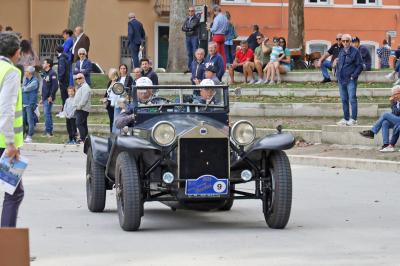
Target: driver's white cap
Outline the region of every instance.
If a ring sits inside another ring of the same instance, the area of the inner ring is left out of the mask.
[[[136,80],[136,86],[140,87],[141,86],[152,86],[153,84],[151,80],[152,79],[150,79],[147,77],[140,77],[140,78]]]
[[[200,83],[201,86],[215,86],[215,84],[213,80],[209,79],[203,79]]]

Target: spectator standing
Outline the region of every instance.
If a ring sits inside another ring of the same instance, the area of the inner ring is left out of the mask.
[[[63,52],[68,55],[69,67],[69,86],[73,86],[74,85],[73,80],[72,70],[73,71],[72,65],[73,59],[72,49],[74,44],[73,34],[73,31],[70,29],[66,29],[62,32],[63,40],[64,38],[63,48]]]
[[[31,66],[35,68],[37,70],[39,70],[40,66],[40,62],[38,57],[34,51],[33,50],[31,44],[28,40],[22,40],[20,45],[21,49],[21,56],[18,62],[18,64],[23,66],[24,67]]]
[[[86,52],[86,56],[87,58],[89,57],[90,41],[89,37],[84,33],[84,31],[83,27],[79,26],[75,28],[74,36],[75,34],[76,39],[72,48],[73,60],[73,62],[75,62],[80,59],[79,54],[79,50],[82,48],[84,48]]]
[[[339,53],[343,47],[342,40],[341,42],[342,35],[340,32],[336,37],[336,43],[332,45],[328,51],[324,53],[324,54],[320,59],[317,64],[317,66],[321,68],[321,70],[323,77],[322,83],[331,82],[331,80],[330,76],[328,72],[328,68],[330,70],[335,69],[336,64],[335,60],[336,60],[339,54]],[[329,57],[331,57],[331,59],[329,60],[325,60]]]
[[[43,135],[49,137],[53,137],[53,129],[52,110],[53,104],[55,100],[57,89],[58,91],[58,84],[57,75],[52,68],[53,66],[53,61],[50,59],[45,59],[42,66],[44,71],[43,76],[42,94],[41,101],[43,105],[43,109],[45,120],[45,131]]]
[[[66,119],[66,125],[69,138],[67,144],[76,144],[76,138],[77,132],[76,121],[75,112],[76,110],[74,105],[75,95],[75,88],[72,86],[67,88],[68,97],[65,102],[65,104],[63,107],[64,111],[63,112]]]
[[[131,12],[131,13],[128,14],[129,23],[128,21],[128,45],[131,52],[133,65],[132,68],[139,67],[140,65],[138,56],[140,51],[141,46],[143,46],[145,41],[145,31],[141,22],[137,20],[135,14]]]
[[[370,71],[371,69],[372,62],[371,55],[369,51],[365,46],[361,45],[360,44],[360,40],[357,36],[352,39],[352,43],[354,47],[356,47],[359,51],[362,58],[363,64],[363,70],[366,71]]]
[[[67,90],[69,86],[70,71],[69,66],[70,68],[70,62],[67,54],[65,53],[64,52],[64,47],[60,46],[56,48],[56,49],[58,61],[58,67],[57,69],[58,79],[60,91],[62,102],[62,106],[64,106],[65,102],[68,97],[68,93]],[[62,111],[57,115],[60,117],[62,116]]]
[[[377,51],[378,59],[379,57],[380,67],[382,69],[389,68],[389,61],[391,50],[391,48],[388,43],[386,39],[382,41],[382,47],[378,48]]]
[[[216,4],[213,8],[214,19],[213,21],[212,28],[208,27],[212,35],[212,41],[214,41],[217,45],[217,49],[218,53],[222,56],[224,64],[224,71],[225,69],[226,59],[224,46],[225,38],[225,33],[228,27],[229,22],[226,16],[221,12],[221,8],[217,5]]]
[[[188,58],[188,67],[187,71],[184,72],[189,74],[194,54],[197,49],[199,45],[199,36],[198,38],[200,21],[199,15],[198,17],[195,13],[195,11],[194,6],[190,6],[188,10],[188,15],[182,27],[182,31],[185,32],[186,40],[186,47]]]
[[[351,40],[351,36],[348,34],[344,34],[342,37],[342,41],[344,45],[343,49],[340,51],[337,63],[337,67],[336,74],[338,81],[344,116],[344,118],[338,122],[338,125],[343,125],[352,126],[357,124],[358,106],[356,93],[357,87],[357,81],[359,76],[362,71],[362,59],[359,51],[354,47],[350,46]],[[349,101],[351,105],[351,117],[350,119],[349,105]]]
[[[79,131],[80,139],[76,143],[80,144],[84,143],[88,134],[88,129],[87,120],[91,107],[91,89],[87,82],[86,83],[85,77],[82,73],[78,73],[76,77],[76,82],[77,80],[78,88],[74,100],[74,104],[76,119],[76,125]]]
[[[18,36],[12,33],[2,33],[0,36],[0,157],[3,153],[12,158],[17,158],[20,154],[19,148],[23,146],[23,134],[22,130],[23,124],[22,110],[21,71],[14,66],[18,62],[20,55],[20,42]],[[24,189],[22,179],[13,194],[4,193],[4,197],[1,218],[1,227],[16,227],[17,218],[19,207],[24,197]]]
[[[153,85],[159,85],[158,81],[158,77],[156,73],[153,71],[151,65],[150,67],[150,63],[149,59],[145,58],[143,58],[140,60],[141,70],[142,68],[141,75],[143,77],[147,77],[152,81]]]
[[[87,51],[83,48],[78,49],[79,61],[76,62],[74,71],[73,72],[74,75],[78,75],[76,74],[81,73],[85,76],[86,83],[88,83],[90,87],[91,83],[91,77],[90,77],[92,69],[92,62],[88,59],[87,58]]]
[[[253,76],[254,64],[253,59],[254,61],[254,56],[253,52],[248,46],[248,42],[246,41],[242,41],[240,45],[241,47],[236,53],[234,61],[229,69],[229,73],[232,85],[233,84],[235,83],[234,78],[234,71],[239,72],[244,74],[245,79],[245,83],[248,83],[253,84],[254,82]]]
[[[198,48],[195,53],[195,58],[192,62],[191,67],[191,79],[192,85],[199,85],[202,80],[204,79],[205,65],[204,61],[205,53],[204,49],[200,48]]]
[[[258,45],[255,50],[254,53],[254,64],[257,71],[259,77],[257,82],[254,84],[261,84],[266,82],[267,81],[263,79],[263,73],[264,75],[263,69],[266,67],[270,60],[270,54],[273,48],[268,45],[268,37],[264,38],[264,36],[260,33],[256,38]]]
[[[224,44],[225,50],[226,60],[228,67],[233,63],[235,53],[234,49],[233,40],[237,38],[237,34],[234,26],[232,22],[231,21],[231,16],[229,12],[227,11],[226,10],[225,14],[228,20],[228,25],[227,30],[225,33],[225,40]]]
[[[221,55],[217,53],[217,43],[213,42],[210,42],[208,45],[208,54],[205,60],[205,64],[206,68],[208,65],[213,65],[216,71],[218,79],[221,81],[225,72],[224,61]]]
[[[118,71],[117,69],[113,68],[111,68],[108,73],[108,75],[109,81],[107,85],[107,89],[103,99],[103,104],[104,102],[109,118],[110,132],[112,132],[114,121],[115,107],[117,106],[117,102],[119,98],[119,95],[114,94],[112,90],[113,85],[116,83],[119,78]]]
[[[129,75],[128,74],[128,68],[126,64],[121,64],[119,67],[118,79],[117,82],[123,83],[125,87],[131,88],[131,87],[133,84],[133,78]]]
[[[28,66],[24,68],[24,76],[22,98],[23,110],[24,132],[26,134],[25,143],[29,143],[32,142],[32,138],[34,134],[35,124],[35,116],[34,112],[37,107],[37,102],[39,87],[39,83],[38,79],[34,75],[36,69],[32,66]]]
[[[261,33],[259,31],[259,26],[257,25],[253,25],[253,31],[249,36],[247,39],[248,45],[249,43],[249,48],[253,50],[251,51],[255,51],[256,47],[260,46],[259,45],[256,39]]]
[[[382,152],[394,152],[394,147],[398,139],[398,133],[396,138],[395,136],[395,132],[393,132],[393,136],[391,141],[389,143],[389,129],[395,127],[396,125],[400,125],[400,86],[396,86],[392,88],[392,95],[390,98],[391,108],[391,112],[384,113],[373,126],[370,130],[366,130],[359,133],[364,137],[373,139],[376,134],[382,129],[383,146],[380,150]]]

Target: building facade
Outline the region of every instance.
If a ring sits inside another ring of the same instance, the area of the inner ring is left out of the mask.
[[[153,60],[154,67],[165,67],[167,60],[168,42],[169,0],[87,0],[85,21],[83,26],[86,34],[91,38],[90,58],[106,69],[117,66],[122,62],[129,62],[129,56],[126,49],[127,24],[129,12],[135,12],[137,19],[143,23],[146,33],[146,55]],[[348,33],[358,36],[363,44],[368,45],[377,63],[376,50],[384,39],[390,35],[392,47],[397,47],[400,43],[399,33],[400,29],[400,0],[305,0],[305,38],[306,52],[317,51],[325,51],[334,41],[337,32]],[[1,0],[0,17],[0,24],[4,27],[10,25],[26,39],[31,39],[35,50],[43,57],[48,56],[51,38],[59,38],[61,33],[68,25],[69,0]],[[219,0],[222,10],[230,12],[240,38],[244,38],[249,35],[253,24],[259,24],[261,32],[270,37],[277,36],[287,37],[288,32],[288,0]],[[209,4],[213,2],[209,0],[195,0],[196,4]]]

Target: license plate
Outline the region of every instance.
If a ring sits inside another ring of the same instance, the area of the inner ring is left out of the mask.
[[[196,179],[190,179],[186,180],[186,187],[185,194],[188,196],[198,196],[215,197],[221,195],[228,195],[228,188],[229,184],[228,179],[219,179],[214,176],[210,175],[203,175]]]

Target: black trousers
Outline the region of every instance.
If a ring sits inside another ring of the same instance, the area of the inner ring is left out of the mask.
[[[113,125],[114,121],[114,107],[110,105],[109,106],[108,104],[106,108],[108,113],[110,124],[110,132],[112,132]]]
[[[21,180],[15,191],[13,195],[11,195],[7,193],[6,192],[4,196],[3,207],[1,217],[1,227],[16,227],[18,213],[19,207],[24,197],[24,188]],[[3,153],[4,149],[0,148],[0,158]]]
[[[73,141],[76,140],[77,131],[76,120],[77,119],[73,118],[68,119],[67,117],[66,122],[67,131],[69,136],[69,141]]]
[[[65,102],[68,97],[68,91],[67,93],[68,88],[68,84],[59,83],[60,91],[62,102],[62,109],[64,108]]]
[[[80,140],[85,141],[86,138],[88,134],[88,130],[87,119],[89,114],[90,113],[82,110],[76,110],[75,114],[76,116],[76,125],[79,131],[80,135]]]

